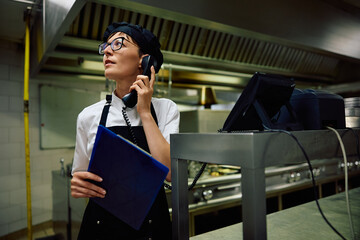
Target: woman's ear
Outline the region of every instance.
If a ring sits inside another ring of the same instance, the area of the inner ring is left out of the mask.
[[[149,55],[150,54],[143,54],[139,60],[139,66],[138,66],[141,70],[142,68],[142,62],[144,58],[145,57]]]
[[[143,58],[149,55],[150,54],[143,54],[140,59],[139,64],[141,65]]]

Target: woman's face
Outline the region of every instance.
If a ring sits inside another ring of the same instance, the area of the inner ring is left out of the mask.
[[[122,80],[129,79],[129,84],[132,83],[141,72],[141,57],[139,54],[139,48],[129,36],[124,33],[117,32],[108,39],[107,43],[111,43],[115,39],[119,37],[123,37],[127,40],[124,40],[121,49],[114,51],[108,45],[104,51],[103,62],[105,69],[105,77],[109,79],[116,80]]]

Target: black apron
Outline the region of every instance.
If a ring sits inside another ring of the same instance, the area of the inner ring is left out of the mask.
[[[95,203],[90,199],[88,204],[85,210],[78,237],[78,240],[116,240],[120,239],[129,240],[134,239],[138,240],[153,239],[158,239],[171,240],[171,222],[164,188],[161,188],[155,200],[153,205],[143,223],[139,231],[134,229]],[[135,126],[130,128],[136,137],[138,146],[149,152],[149,150],[145,134],[142,126]],[[107,128],[110,130],[133,142],[133,138],[129,126],[115,126]],[[103,110],[100,122],[100,125],[106,126],[106,121],[111,101],[111,95],[107,95],[107,102]],[[157,124],[158,124],[156,115],[152,103],[151,105],[151,113]]]

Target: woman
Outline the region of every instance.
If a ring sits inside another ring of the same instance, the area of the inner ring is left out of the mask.
[[[150,152],[154,158],[171,169],[170,148],[169,141],[171,133],[177,133],[179,126],[179,113],[175,104],[171,100],[152,98],[155,75],[163,62],[163,58],[157,38],[149,31],[137,25],[122,22],[109,25],[104,34],[104,43],[99,46],[99,53],[104,55],[103,62],[105,69],[105,76],[116,81],[116,88],[112,95],[111,99],[101,101],[84,109],[78,116],[77,125],[77,133],[71,184],[71,195],[76,198],[83,198],[106,197],[106,191],[87,180],[100,182],[107,176],[98,176],[87,171],[98,125],[102,124],[114,132],[136,143],[142,148]],[[171,226],[164,188],[161,189],[148,215],[139,231],[132,228],[90,200],[84,214],[78,239],[171,239]],[[151,67],[151,79],[143,74],[142,61],[147,54],[153,56],[158,64]],[[125,105],[123,101],[134,89],[137,93],[137,104],[132,108]],[[171,170],[165,179],[171,182]],[[108,111],[103,107],[110,104]]]

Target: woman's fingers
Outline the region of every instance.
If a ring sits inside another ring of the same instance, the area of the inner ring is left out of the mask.
[[[77,172],[73,174],[73,178],[71,180],[71,195],[76,198],[83,197],[101,197],[101,198],[105,197],[106,191],[102,188],[98,186],[93,183],[90,181],[101,182],[102,180],[103,179],[95,174],[88,172]]]
[[[81,179],[85,179],[92,180],[97,182],[101,182],[102,180],[103,179],[99,176],[93,173],[85,171],[81,172],[76,172],[73,174],[73,178],[74,177]]]
[[[136,80],[134,82],[132,86],[138,85],[142,90],[144,87],[145,86],[151,88],[153,88],[155,80],[155,71],[154,66],[151,66],[150,71],[151,69],[151,76],[150,80],[149,77],[145,75],[138,75]]]
[[[101,191],[100,189],[94,190],[90,189],[92,188],[79,187],[75,186],[71,186],[71,195],[75,198],[85,197],[89,198],[96,197],[104,198],[105,196],[105,194],[100,193]]]
[[[152,88],[152,90],[155,82],[155,71],[154,66],[151,66],[151,75],[150,84],[150,88]]]

